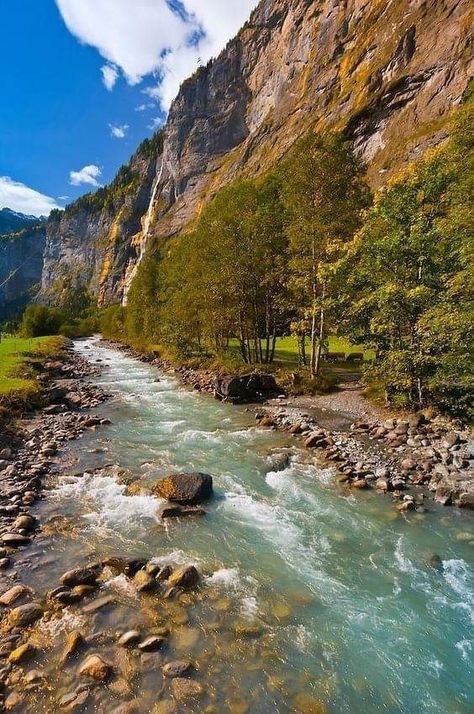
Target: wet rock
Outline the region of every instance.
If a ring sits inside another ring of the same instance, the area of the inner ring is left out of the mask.
[[[111,665],[104,661],[99,655],[94,654],[88,656],[81,664],[78,670],[78,674],[81,676],[86,676],[98,681],[105,681],[111,675],[112,671]]]
[[[139,570],[135,575],[133,580],[136,588],[138,592],[145,592],[153,590],[155,588],[156,584],[155,578],[144,570]]]
[[[138,571],[142,570],[146,565],[146,561],[137,559],[129,560],[122,558],[110,558],[104,561],[103,560],[103,565],[110,568],[115,574],[124,574],[128,577],[134,577]]]
[[[9,711],[19,707],[23,702],[23,700],[19,693],[13,690],[8,696],[5,701],[4,706],[7,711]]]
[[[214,393],[216,398],[237,403],[260,401],[282,393],[284,391],[277,384],[273,375],[257,373],[220,378],[215,381],[214,386]]]
[[[10,606],[19,599],[27,594],[31,591],[27,587],[22,584],[19,584],[14,586],[8,590],[0,596],[0,605],[6,606]]]
[[[170,565],[166,565],[160,570],[159,574],[155,578],[158,583],[162,583],[167,581],[171,575],[172,575],[173,571],[172,567]]]
[[[80,648],[84,646],[85,642],[84,637],[80,631],[76,630],[71,632],[67,635],[64,649],[61,658],[62,663],[66,663]]]
[[[88,614],[97,612],[97,611],[106,607],[110,605],[114,604],[115,600],[112,596],[104,596],[94,600],[86,605],[82,608],[83,612]]]
[[[191,588],[198,584],[199,580],[199,574],[195,566],[187,566],[178,569],[169,576],[168,583],[170,587],[177,587],[185,589]]]
[[[251,639],[260,637],[263,632],[261,625],[258,623],[247,621],[239,621],[234,623],[232,628],[234,632],[237,636]]]
[[[12,664],[18,664],[23,662],[33,657],[36,652],[36,648],[30,643],[25,643],[12,651],[7,660]]]
[[[352,487],[358,489],[366,489],[368,486],[367,480],[364,478],[359,478],[354,481],[351,484]]]
[[[37,520],[31,515],[26,514],[18,516],[14,522],[14,526],[15,528],[27,531],[34,531],[37,526]]]
[[[127,648],[135,646],[139,642],[141,635],[139,631],[135,630],[130,630],[121,636],[118,641],[119,646]]]
[[[178,660],[176,661],[170,662],[164,665],[162,670],[165,677],[170,678],[183,677],[188,674],[191,669],[191,662],[184,660]]]
[[[441,558],[438,554],[433,554],[428,558],[427,563],[427,565],[432,568],[439,571],[442,571],[444,566],[443,567],[443,562]]]
[[[415,509],[415,505],[413,501],[411,500],[406,500],[408,501],[404,501],[397,504],[397,509],[401,512],[414,511]]]
[[[144,640],[138,645],[138,649],[143,652],[151,652],[159,650],[163,645],[165,641],[164,638],[157,636],[153,635],[148,637]]]
[[[101,571],[101,567],[95,563],[94,565],[81,568],[76,568],[64,573],[60,579],[61,583],[70,587],[80,585],[91,585],[95,584]]]
[[[200,473],[180,473],[170,475],[155,484],[153,491],[156,495],[169,501],[185,505],[191,505],[200,503],[210,498],[213,492],[213,483],[211,475]]]
[[[194,506],[176,506],[172,507],[164,508],[161,514],[161,518],[164,520],[175,518],[195,516],[202,516],[206,515],[206,511],[200,507]]]
[[[11,610],[9,614],[9,621],[13,626],[22,627],[29,625],[41,618],[43,614],[43,608],[37,603],[31,603],[19,606]]]
[[[172,693],[175,699],[179,702],[186,702],[197,699],[204,694],[204,690],[201,684],[192,680],[180,677],[172,679],[171,687]]]
[[[86,702],[88,698],[90,693],[88,689],[83,690],[71,692],[65,695],[60,699],[59,704],[60,708],[66,708],[70,711],[80,711],[80,710]]]
[[[15,548],[29,544],[31,541],[29,537],[22,535],[18,533],[4,533],[1,537],[3,544],[13,548]]]
[[[306,448],[321,448],[327,446],[327,442],[325,438],[325,431],[319,430],[310,433],[310,434],[306,439],[304,443]]]

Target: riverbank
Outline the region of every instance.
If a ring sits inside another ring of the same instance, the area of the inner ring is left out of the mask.
[[[471,429],[451,420],[441,417],[432,418],[423,414],[400,415],[372,404],[352,386],[322,396],[284,397],[267,401],[255,409],[258,422],[268,428],[280,428],[304,440],[306,447],[318,453],[323,462],[336,468],[338,472],[336,479],[341,485],[359,490],[374,488],[381,494],[388,494],[393,500],[397,509],[404,513],[411,511],[424,512],[431,499],[445,506],[452,505],[474,510],[474,445]],[[215,395],[216,381],[228,376],[222,373],[180,366],[114,341],[104,341],[131,356],[177,376],[183,384],[199,392]]]

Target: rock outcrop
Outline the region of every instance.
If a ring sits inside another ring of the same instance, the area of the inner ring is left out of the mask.
[[[156,495],[173,503],[184,505],[192,505],[200,503],[210,498],[213,492],[213,481],[211,476],[207,474],[197,473],[179,473],[169,475],[156,483],[153,490]]]
[[[163,132],[163,153],[143,159],[138,151],[130,164],[134,173],[133,189],[99,207],[82,199],[49,223],[42,287],[43,298],[49,294],[57,278],[68,271],[87,284],[101,304],[125,299],[138,264],[152,238],[159,243],[179,233],[193,222],[204,204],[224,185],[239,176],[251,176],[263,172],[279,160],[295,140],[311,127],[343,130],[354,142],[359,155],[367,162],[369,182],[377,188],[406,163],[447,138],[450,111],[462,100],[473,68],[469,44],[473,10],[469,0],[411,0],[262,0],[244,27],[217,58],[184,82],[172,106]]]
[[[7,318],[14,317],[19,314],[27,302],[32,300],[38,289],[42,278],[43,262],[43,255],[46,238],[46,229],[44,224],[38,223],[14,233],[0,235],[0,322]]]

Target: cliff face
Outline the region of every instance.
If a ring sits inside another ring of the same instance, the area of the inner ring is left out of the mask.
[[[43,254],[46,236],[46,229],[44,225],[33,225],[18,232],[7,235],[0,235],[0,322],[15,316],[21,311],[25,304],[33,298],[41,280],[43,265]]]
[[[447,137],[447,121],[452,107],[460,102],[472,71],[472,53],[469,43],[472,16],[470,0],[262,0],[241,32],[215,60],[184,83],[171,108],[164,134],[163,157],[141,168],[142,183],[130,205],[118,202],[105,212],[78,211],[49,226],[42,292],[47,293],[62,268],[78,270],[102,303],[120,300],[126,293],[139,260],[151,238],[161,241],[180,232],[196,218],[201,207],[224,185],[238,176],[253,176],[271,167],[310,126],[344,130],[368,165],[368,179],[376,188],[407,162]]]
[[[157,164],[162,148],[161,136],[157,135],[154,139],[143,143],[127,165],[121,169],[111,184],[93,194],[87,194],[62,212],[56,211],[52,213],[48,222],[40,296],[40,301],[53,302],[66,277],[71,278],[77,284],[86,285],[100,305],[116,302],[123,297],[125,275],[130,281],[140,257],[140,244],[153,186],[156,182]]]

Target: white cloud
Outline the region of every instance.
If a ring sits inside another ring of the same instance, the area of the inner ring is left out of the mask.
[[[90,185],[94,187],[99,187],[100,185],[97,179],[101,176],[102,171],[98,166],[94,165],[88,165],[77,171],[70,171],[70,183],[75,186],[78,186],[84,184]]]
[[[117,125],[109,124],[109,127],[111,132],[111,136],[118,139],[123,139],[125,136],[129,128],[129,125]]]
[[[45,215],[49,215],[50,211],[59,207],[54,198],[45,195],[31,188],[20,182],[15,181],[7,176],[0,176],[0,207],[7,207],[11,209],[25,214],[38,216]]]
[[[152,118],[147,128],[153,131],[154,131],[162,126],[164,122],[162,117],[156,117]]]
[[[111,91],[115,85],[118,79],[119,75],[119,71],[116,66],[109,64],[102,66],[101,70],[103,77],[103,83],[107,89],[107,90]]]
[[[96,48],[108,63],[102,69],[105,83],[105,68],[110,69],[110,86],[106,85],[111,89],[117,78],[112,72],[120,68],[130,85],[136,84],[149,75],[153,75],[156,85],[149,88],[154,99],[160,102],[164,109],[168,109],[182,81],[196,69],[199,57],[205,63],[219,52],[247,19],[258,0],[181,0],[187,16],[172,11],[167,0],[55,0],[68,28],[80,41]],[[191,37],[197,35],[201,37],[197,46],[191,42]]]

